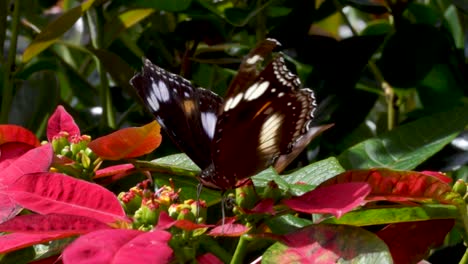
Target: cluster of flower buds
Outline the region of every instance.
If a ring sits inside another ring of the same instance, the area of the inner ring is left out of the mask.
[[[468,183],[461,179],[458,179],[453,186],[453,190],[460,194],[463,198],[466,203],[468,203],[468,191],[467,193],[468,185],[467,187]]]
[[[174,220],[188,220],[195,223],[199,223],[206,219],[206,206],[205,202],[197,202],[191,199],[181,202],[179,200],[180,189],[176,191],[174,186],[164,186],[154,191],[151,188],[150,180],[145,180],[129,190],[128,192],[123,192],[118,195],[118,197],[128,215],[133,215],[133,228],[141,230],[151,230],[157,223],[161,211],[166,211]]]
[[[66,132],[63,131],[53,138],[52,145],[54,152],[58,158],[54,162],[53,166],[56,170],[74,177],[88,180],[92,179],[94,172],[98,169],[102,162],[102,160],[88,147],[88,143],[91,141],[91,137],[87,135],[80,135],[82,136],[75,135],[71,136]]]

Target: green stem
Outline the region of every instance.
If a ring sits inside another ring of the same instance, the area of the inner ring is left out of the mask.
[[[4,66],[3,92],[2,97],[2,103],[0,117],[0,123],[8,123],[8,120],[13,93],[13,87],[12,68],[14,67],[16,55],[16,51],[18,32],[19,23],[20,17],[20,0],[15,0],[12,20],[12,26],[10,43],[8,55],[7,62]]]
[[[102,117],[100,125],[103,130],[105,127],[116,128],[116,123],[115,118],[112,106],[111,94],[110,92],[109,81],[107,77],[107,74],[101,62],[97,56],[94,57],[96,64],[96,69],[99,75],[101,83],[99,93],[100,91],[101,105],[103,110]],[[93,9],[88,10],[86,14],[87,18],[88,25],[90,29],[92,38],[92,44],[95,49],[100,49],[102,45],[102,23],[103,17],[102,10],[98,9],[102,7],[96,7]]]
[[[246,254],[247,248],[247,247],[249,243],[248,239],[246,235],[242,235],[240,238],[235,251],[232,259],[230,263],[233,264],[240,264],[245,262],[243,261]]]
[[[468,264],[468,248],[467,248],[462,258],[459,263],[460,264]]]
[[[210,237],[204,237],[204,238],[200,240],[200,245],[205,249],[216,256],[224,263],[229,263],[231,260],[232,256],[213,239]]]
[[[257,17],[256,36],[257,40],[261,40],[265,39],[266,35],[266,21],[265,13],[262,6],[262,0],[257,0],[257,10],[261,10],[258,13],[256,19]]]

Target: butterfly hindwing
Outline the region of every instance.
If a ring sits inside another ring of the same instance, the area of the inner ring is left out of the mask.
[[[132,78],[131,83],[136,89],[143,102],[152,113],[174,143],[184,152],[202,169],[211,164],[211,151],[210,147],[213,136],[219,109],[222,103],[222,99],[218,96],[210,91],[192,86],[190,82],[178,75],[172,74],[153,64],[145,58],[142,72]]]
[[[212,181],[218,181],[219,185],[230,185],[235,186],[235,182],[251,176],[275,163],[280,156],[284,156],[292,152],[296,142],[306,135],[315,110],[315,100],[313,92],[308,89],[300,89],[300,82],[297,76],[292,74],[287,68],[281,55],[274,58],[256,78],[249,85],[230,94],[226,99],[217,123],[212,147],[213,162],[218,175]]]

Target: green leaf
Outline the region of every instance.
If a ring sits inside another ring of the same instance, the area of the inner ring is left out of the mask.
[[[400,170],[411,170],[436,153],[453,140],[468,123],[468,106],[453,108],[452,110],[425,117],[397,128],[378,137],[367,140],[360,143],[341,153],[338,157],[339,162],[344,168],[349,169],[382,167]]]
[[[393,29],[392,25],[386,20],[376,20],[368,23],[366,27],[366,28],[359,34],[363,36],[376,35],[381,35],[390,33]]]
[[[426,112],[437,112],[452,108],[452,106],[458,104],[463,97],[463,87],[458,82],[450,65],[444,64],[436,64],[421,82],[417,89],[420,100]]]
[[[282,234],[286,234],[309,225],[313,224],[314,223],[310,220],[298,217],[288,214],[289,215],[285,215],[278,217],[270,218],[266,223],[273,233],[281,235]]]
[[[165,166],[170,167],[172,171],[177,172],[181,171],[181,170],[185,171],[190,172],[195,175],[196,174],[200,173],[200,169],[186,154],[180,153],[182,154],[175,154],[160,158],[157,159],[152,161],[154,163],[164,167]]]
[[[84,13],[87,10],[91,7],[95,0],[88,0],[88,1],[76,7],[69,10],[57,19],[52,22],[45,28],[37,36],[25,50],[23,54],[23,63],[27,62],[57,41],[59,37],[60,37],[74,25],[75,23]]]
[[[200,173],[200,170],[196,164],[185,154],[181,153],[182,154],[176,154],[157,159],[150,162],[142,161],[138,161],[135,163],[139,169],[153,171],[153,177],[158,186],[174,184],[175,189],[181,188],[180,198],[181,200],[192,199],[197,199],[197,189],[199,182],[196,178]],[[219,191],[203,188],[200,198],[206,201],[208,207],[219,202],[221,197]],[[172,184],[170,180],[170,179],[172,179]]]
[[[349,212],[338,219],[334,218],[330,218],[324,221],[325,223],[342,224],[358,226],[363,226],[387,224],[405,222],[422,221],[436,219],[450,219],[448,218],[456,219],[460,213],[455,205],[447,205],[435,204],[431,205],[427,204],[422,206],[412,207],[388,208],[367,209]]]
[[[371,0],[340,0],[345,4],[347,4],[359,10],[367,13],[376,14],[384,14],[389,12],[390,11],[388,7],[384,4],[382,4],[386,2],[373,1]]]
[[[301,183],[310,184],[308,185],[316,186],[325,181],[345,171],[338,161],[334,156],[329,158],[313,163],[290,174],[284,176],[284,180],[290,184]]]
[[[103,47],[109,46],[112,41],[123,31],[129,28],[138,23],[152,14],[156,10],[147,8],[145,9],[136,9],[127,11],[121,14],[116,18],[110,21],[106,24],[104,28],[104,32],[106,33]]]
[[[99,59],[102,63],[107,72],[111,75],[112,79],[121,87],[123,87],[129,91],[134,91],[130,84],[129,85],[129,80],[133,77],[134,71],[130,65],[116,54],[104,49],[91,50]]]
[[[193,0],[156,0],[158,1],[150,0],[138,0],[133,2],[134,5],[140,7],[144,7],[157,9],[172,12],[178,12],[186,10],[190,5],[192,1]]]
[[[447,22],[451,32],[454,39],[455,46],[459,49],[463,49],[464,47],[464,39],[465,37],[463,32],[463,28],[461,24],[461,19],[454,5],[450,5],[444,12],[444,16]]]
[[[290,174],[284,175],[278,175],[276,171],[272,168],[269,168],[252,177],[255,186],[260,187],[264,187],[273,179],[281,190],[287,191],[294,195],[300,195],[315,188],[319,184],[345,171],[341,166],[336,158],[332,157],[327,159],[313,163]]]
[[[265,251],[262,258],[262,263],[270,263],[274,264],[281,263],[313,263],[320,259],[320,263],[393,263],[389,250],[385,243],[374,234],[361,228],[351,226],[341,225],[317,224],[319,225],[311,225],[284,236],[281,243],[279,241]]]

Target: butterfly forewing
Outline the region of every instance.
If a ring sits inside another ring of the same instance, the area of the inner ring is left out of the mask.
[[[312,91],[308,89],[300,89],[300,80],[287,69],[283,58],[281,55],[274,58],[256,78],[249,85],[230,94],[226,99],[217,122],[212,148],[213,162],[217,175],[212,179],[223,188],[228,189],[234,187],[237,181],[252,176],[262,170],[275,163],[278,157],[286,155],[292,151],[297,141],[307,134],[315,107],[315,99]]]
[[[249,86],[255,81],[258,76],[260,72],[258,68],[261,63],[268,56],[269,56],[276,47],[280,46],[280,44],[277,40],[273,39],[265,39],[249,52],[249,53],[243,60],[236,75],[231,82],[230,86],[227,92],[226,98],[243,91],[242,90]]]
[[[192,86],[189,81],[177,75],[168,72],[145,59],[142,72],[132,78],[131,83],[136,89],[143,102],[153,114],[158,122],[165,130],[174,143],[184,152],[202,169],[208,167],[211,163],[211,149],[210,147],[213,136],[219,110],[223,100],[218,96],[210,91]]]

